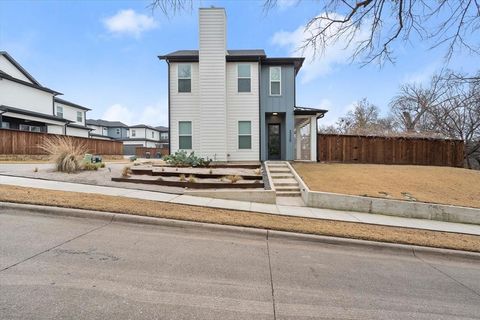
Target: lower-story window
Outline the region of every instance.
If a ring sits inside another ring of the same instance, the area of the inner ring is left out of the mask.
[[[251,149],[252,140],[251,133],[251,121],[239,121],[238,124],[238,148],[241,149]]]
[[[192,122],[190,121],[179,121],[179,149],[184,149],[188,150],[192,149]]]

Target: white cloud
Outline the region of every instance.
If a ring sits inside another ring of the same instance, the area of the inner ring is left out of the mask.
[[[335,125],[339,118],[345,116],[347,112],[353,110],[357,102],[352,102],[348,104],[341,107],[335,107],[331,101],[327,99],[322,99],[319,106],[316,107],[316,108],[329,110],[325,115],[325,117],[319,120],[319,125],[327,126],[330,125]]]
[[[285,10],[289,8],[290,7],[294,6],[298,4],[300,0],[277,0],[277,5],[280,10]]]
[[[305,84],[319,77],[329,74],[337,66],[349,63],[354,52],[355,48],[355,44],[368,36],[367,30],[361,29],[356,32],[349,46],[346,45],[349,39],[349,35],[341,36],[337,41],[328,43],[324,52],[316,51],[310,46],[303,50],[301,49],[305,42],[311,35],[316,30],[322,27],[322,22],[318,20],[307,29],[302,25],[293,31],[280,31],[274,34],[271,41],[275,45],[287,48],[291,56],[305,56],[305,60],[301,75],[301,82]],[[328,17],[333,18],[342,19],[343,16],[331,12]],[[332,28],[327,32],[330,35],[336,34],[338,29]],[[368,26],[368,23],[363,24]],[[326,13],[322,13],[320,16]]]
[[[151,106],[147,106],[142,109],[134,109],[124,106],[120,104],[114,104],[106,109],[106,110],[101,118],[105,120],[114,121],[120,121],[128,125],[143,124],[151,125],[153,126],[164,125],[164,126],[168,124],[168,115],[166,106],[159,105]]]
[[[403,83],[407,83],[426,84],[430,80],[434,73],[438,71],[442,64],[438,61],[434,61],[423,68],[414,72],[410,73],[407,73],[403,78]]]
[[[146,15],[137,13],[132,9],[128,9],[124,10],[120,10],[114,15],[103,20],[104,25],[108,31],[114,34],[121,35],[128,35],[138,37],[144,32],[155,28],[158,26],[157,22],[151,17]]]

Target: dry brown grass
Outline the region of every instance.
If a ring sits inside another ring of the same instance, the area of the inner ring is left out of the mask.
[[[88,150],[86,144],[73,139],[68,136],[54,136],[52,137],[46,138],[40,146],[40,148],[44,150],[49,154],[50,158],[55,164],[57,171],[71,173],[75,172],[81,169],[81,161]]]
[[[230,210],[218,209],[167,203],[121,197],[38,189],[0,185],[0,201],[8,202],[33,204],[113,212],[200,222],[239,226],[331,236],[395,243],[409,244],[480,252],[480,236],[469,235],[394,227],[389,227],[356,223],[294,217]]]
[[[300,163],[294,163],[294,168],[312,190],[337,193],[407,200],[415,199],[424,202],[455,205],[480,208],[480,172],[466,169],[445,167],[398,165],[349,164]]]

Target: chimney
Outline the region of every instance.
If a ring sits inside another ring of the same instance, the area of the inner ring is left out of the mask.
[[[200,152],[202,156],[214,159],[217,161],[227,161],[227,141],[226,134],[227,130],[226,123],[227,118],[226,95],[226,16],[224,8],[201,8],[199,11],[199,86],[200,126],[201,130],[200,137]]]

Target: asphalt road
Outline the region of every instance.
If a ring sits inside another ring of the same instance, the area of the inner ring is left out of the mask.
[[[259,235],[134,224],[79,218],[34,214],[3,209],[0,213],[0,319],[403,319],[480,319],[480,261],[454,257],[376,249],[279,238],[265,237]]]

